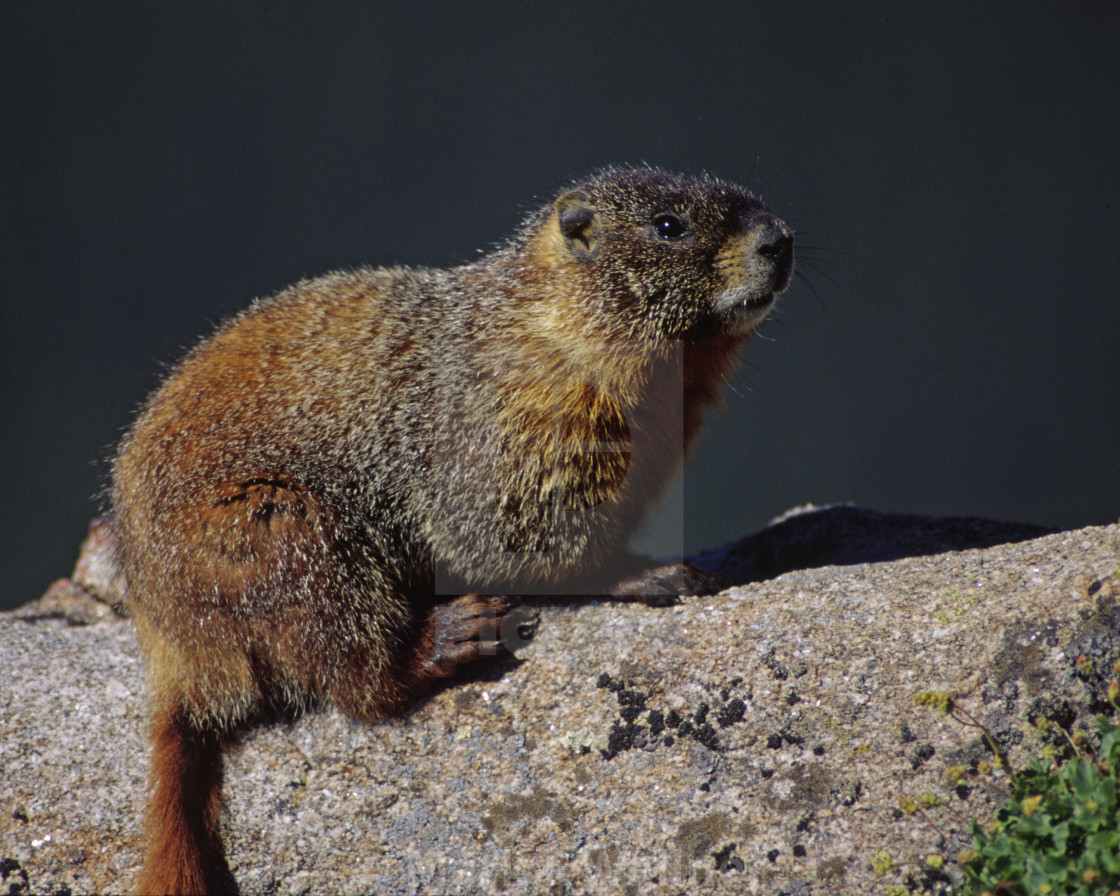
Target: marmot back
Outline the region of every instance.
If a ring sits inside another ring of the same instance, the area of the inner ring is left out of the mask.
[[[509,602],[496,594],[564,591],[577,581],[604,590],[618,577],[631,576],[622,590],[644,590],[624,545],[685,457],[747,337],[757,328],[792,275],[792,233],[748,191],[728,183],[646,169],[611,169],[572,186],[531,217],[506,245],[474,263],[450,270],[364,269],[302,282],[234,317],[187,356],[154,394],[120,447],[114,469],[112,526],[146,662],[152,696],[153,790],[142,892],[207,892],[231,886],[217,833],[222,743],[229,734],[268,707],[332,703],[363,719],[384,716],[489,646]]]

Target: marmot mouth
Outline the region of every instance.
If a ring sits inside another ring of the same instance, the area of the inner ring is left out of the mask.
[[[775,292],[759,294],[752,290],[744,287],[738,287],[728,290],[716,298],[715,312],[726,328],[736,334],[745,335],[757,328],[765,319],[775,302]]]

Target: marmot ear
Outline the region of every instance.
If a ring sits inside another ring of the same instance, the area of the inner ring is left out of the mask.
[[[560,230],[574,254],[583,260],[590,260],[596,256],[599,247],[598,230],[598,214],[587,195],[579,191],[571,191],[561,195],[555,202],[558,224]]]

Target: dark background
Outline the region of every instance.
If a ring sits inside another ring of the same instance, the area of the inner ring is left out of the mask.
[[[689,551],[734,539],[797,503],[852,501],[883,510],[980,515],[1066,527],[1114,521],[1120,514],[1120,18],[1115,2],[820,3],[270,4],[225,1],[210,3],[33,3],[0,11],[3,140],[0,363],[3,371],[1,544],[5,604],[27,601],[70,568],[105,476],[109,450],[164,366],[224,316],[302,276],[360,263],[449,265],[470,259],[508,234],[527,210],[572,177],[608,163],[643,161],[692,172],[705,170],[750,185],[798,230],[800,275],[748,352],[724,414],[714,418],[683,483],[683,503],[663,512],[662,524],[681,524]]]

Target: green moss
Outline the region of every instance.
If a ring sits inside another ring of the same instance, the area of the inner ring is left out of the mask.
[[[955,620],[966,617],[980,598],[974,593],[963,593],[958,586],[954,586],[940,600],[941,607],[937,614],[937,621],[942,624],[947,624]]]

